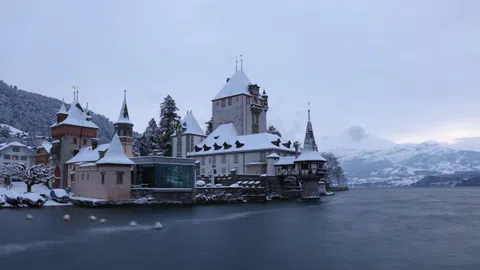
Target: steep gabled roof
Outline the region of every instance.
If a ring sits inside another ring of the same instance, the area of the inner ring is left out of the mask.
[[[194,150],[186,155],[189,157],[225,153],[254,151],[267,150],[290,152],[295,152],[291,144],[281,140],[279,136],[269,133],[263,133],[244,135],[238,135],[237,131],[232,123],[226,123],[228,124],[223,124],[218,127],[200,143],[195,146],[199,151]]]
[[[79,152],[76,155],[66,162],[66,164],[77,163],[90,162],[94,162],[99,160],[100,158],[100,152],[106,151],[109,147],[109,144],[99,144],[96,149],[92,150],[92,146],[81,148]]]
[[[252,83],[243,70],[240,70],[233,74],[233,75],[226,83],[220,91],[214,98],[213,100],[221,99],[226,97],[238,95],[242,94],[250,96],[251,95],[248,90],[248,86]],[[260,95],[258,99],[262,99]]]
[[[134,165],[134,162],[128,158],[125,154],[119,138],[117,134],[115,134],[106,153],[105,152],[105,156],[96,162],[97,165],[105,164],[126,165]]]
[[[19,147],[23,148],[28,149],[28,150],[31,154],[31,156],[36,156],[36,154],[32,149],[25,145],[19,142],[15,142],[17,141],[11,143],[5,144],[0,147],[0,151],[6,150],[7,149],[11,147]]]
[[[124,98],[119,115],[118,119],[117,120],[114,124],[126,124],[133,125],[129,118],[129,114],[126,99],[126,92],[125,90]]]

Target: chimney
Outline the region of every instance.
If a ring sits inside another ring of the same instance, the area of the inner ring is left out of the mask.
[[[231,78],[226,78],[226,82],[228,83],[230,79]]]
[[[93,150],[95,150],[97,148],[98,144],[98,138],[91,138],[92,151]]]
[[[297,142],[294,143],[295,153],[295,159],[297,159],[299,154],[299,143]]]

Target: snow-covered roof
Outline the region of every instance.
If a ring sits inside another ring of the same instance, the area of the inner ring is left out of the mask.
[[[125,154],[119,138],[117,134],[115,134],[110,144],[109,148],[105,154],[104,157],[97,161],[96,164],[110,164],[129,165],[133,165],[134,163],[133,161],[128,158]]]
[[[247,166],[261,165],[265,165],[265,163],[264,162],[260,162],[256,161],[257,162],[251,162],[244,164]]]
[[[223,124],[218,127],[200,143],[195,146],[196,150],[188,153],[187,156],[191,157],[196,156],[225,153],[255,151],[264,150],[268,150],[290,152],[295,152],[293,145],[291,142],[282,141],[280,137],[274,134],[268,133],[263,133],[244,135],[238,135],[237,131],[232,123],[226,123],[228,124]]]
[[[239,95],[242,94],[250,96],[251,95],[248,90],[248,86],[252,83],[243,70],[240,70],[233,74],[233,75],[226,83],[220,91],[215,97],[213,100],[220,99],[231,96]],[[260,95],[257,98],[262,99]]]
[[[126,95],[125,93],[124,98],[119,115],[118,119],[117,120],[114,124],[126,124],[133,125],[129,118],[129,114],[126,99]]]
[[[67,110],[66,109],[65,102],[64,104],[63,100],[60,108],[58,112],[57,111],[57,115],[60,114],[68,114]]]
[[[278,161],[274,164],[274,166],[285,165],[294,165],[295,157],[296,156],[283,156],[285,157],[280,157]]]
[[[70,107],[68,111],[68,115],[65,120],[59,123],[56,123],[50,127],[53,127],[63,125],[67,125],[78,126],[82,127],[98,129],[98,126],[91,121],[88,121],[87,118],[88,117],[86,113],[81,106],[78,101],[74,101]]]
[[[94,162],[99,160],[100,156],[100,152],[106,151],[109,147],[109,144],[100,144],[102,145],[98,145],[93,151],[91,146],[81,148],[79,152],[76,155],[66,162],[66,164],[77,163],[90,162]]]
[[[7,127],[10,131],[10,135],[19,134],[23,134],[28,135],[28,133],[26,133],[23,131],[6,124],[0,124],[0,127]]]
[[[41,148],[45,149],[46,152],[49,153],[51,152],[52,145],[53,144],[47,141],[45,141],[38,147],[36,148],[40,149]]]
[[[268,158],[280,158],[280,156],[274,152],[272,153],[265,157]]]
[[[28,149],[31,154],[31,156],[35,156],[37,154],[33,151],[27,146],[19,142],[16,141],[11,143],[5,144],[1,147],[0,146],[0,151],[2,151],[8,149],[10,147],[20,147]]]
[[[303,151],[298,157],[295,161],[295,162],[310,161],[322,161],[326,162],[326,159],[317,151]]]
[[[193,115],[192,111],[188,112],[188,110],[186,115],[180,122],[182,126],[183,130],[183,134],[190,134],[202,136],[206,136],[205,133]],[[176,135],[176,131],[175,134],[173,135]]]

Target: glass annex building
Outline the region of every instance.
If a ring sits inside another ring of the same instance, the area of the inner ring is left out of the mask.
[[[132,181],[132,185],[139,187],[146,188],[169,189],[194,189],[195,173],[195,160],[186,158],[175,158],[159,156],[147,156],[145,157],[137,157],[132,159],[135,163]]]

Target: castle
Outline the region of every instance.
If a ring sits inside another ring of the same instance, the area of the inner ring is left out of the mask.
[[[110,144],[98,144],[97,134],[98,128],[92,121],[90,110],[82,108],[78,99],[78,90],[74,94],[74,99],[68,111],[63,102],[57,114],[57,122],[51,126],[51,135],[54,140],[52,144],[52,160],[55,166],[56,188],[70,188],[76,196],[82,196],[110,200],[124,200],[130,198],[131,178],[131,168],[134,163],[128,157],[133,157],[132,144],[133,124],[129,118],[125,92],[123,102],[118,119],[114,124],[115,128],[115,134]]]

